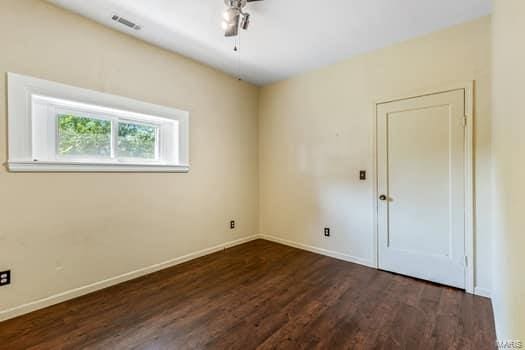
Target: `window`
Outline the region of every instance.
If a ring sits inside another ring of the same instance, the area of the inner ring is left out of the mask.
[[[121,157],[133,159],[133,158],[154,160],[158,159],[158,138],[159,126],[148,125],[130,122],[119,122],[118,127],[118,143],[117,147],[119,156]]]
[[[11,171],[174,171],[183,172],[189,170],[188,159],[188,113],[173,109],[124,98],[9,73],[8,77],[9,101],[9,157],[8,166]]]
[[[58,131],[57,144],[57,157],[94,157],[107,158],[111,156],[112,135],[111,125],[111,121],[86,117],[81,117],[70,114],[57,114],[57,127]]]

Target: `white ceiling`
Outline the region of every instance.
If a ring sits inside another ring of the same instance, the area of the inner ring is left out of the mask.
[[[224,37],[220,25],[224,4],[222,0],[47,0],[97,21],[103,24],[204,63],[236,76],[240,74],[243,79],[256,84],[262,85],[284,79],[299,73],[343,60],[357,54],[383,47],[491,13],[491,0],[272,0],[268,0],[248,4],[247,9],[252,15],[252,24],[248,31],[241,32],[240,71],[238,55],[233,51],[234,39]],[[114,22],[110,19],[114,13],[127,18],[142,26],[142,30],[136,31]]]

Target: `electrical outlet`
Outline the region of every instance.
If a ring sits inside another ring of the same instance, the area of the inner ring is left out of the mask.
[[[366,180],[366,172],[365,170],[361,170],[359,176],[360,180]]]
[[[324,227],[324,236],[329,237],[330,237],[330,228],[326,227],[325,229]]]
[[[11,282],[11,271],[9,270],[5,271],[0,272],[0,286],[2,286],[9,285]]]
[[[230,222],[230,229],[235,229],[235,222],[236,221],[232,220]]]

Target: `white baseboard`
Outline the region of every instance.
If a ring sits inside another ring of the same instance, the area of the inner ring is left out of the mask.
[[[289,246],[304,250],[323,255],[342,260],[349,262],[355,263],[369,267],[376,268],[374,264],[370,261],[362,258],[334,251],[316,247],[297,242],[292,241],[280,238],[280,237],[269,235],[263,234],[259,234],[259,238]]]
[[[228,248],[261,238],[259,235],[252,235],[205,249],[179,257],[157,264],[146,267],[117,276],[57,294],[41,299],[5,310],[0,312],[0,322],[65,301],[105,288],[173,266]]]
[[[488,297],[486,298],[491,298],[491,292],[489,289],[481,287],[475,287],[474,290],[474,294],[479,296]]]
[[[41,299],[5,310],[0,312],[0,322],[56,304],[105,288],[136,278],[164,269],[228,248],[252,241],[258,239],[262,239],[274,242],[315,253],[373,268],[376,268],[372,262],[368,260],[350,255],[284,239],[276,236],[262,234],[258,234],[242,238],[205,249],[153,265],[110,278]],[[490,298],[490,290],[480,287],[475,287],[474,294]]]

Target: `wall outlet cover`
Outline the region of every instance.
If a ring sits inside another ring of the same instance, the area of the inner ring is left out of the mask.
[[[11,271],[9,270],[5,270],[7,271],[1,271],[0,274],[0,286],[2,286],[9,285],[11,282]]]

